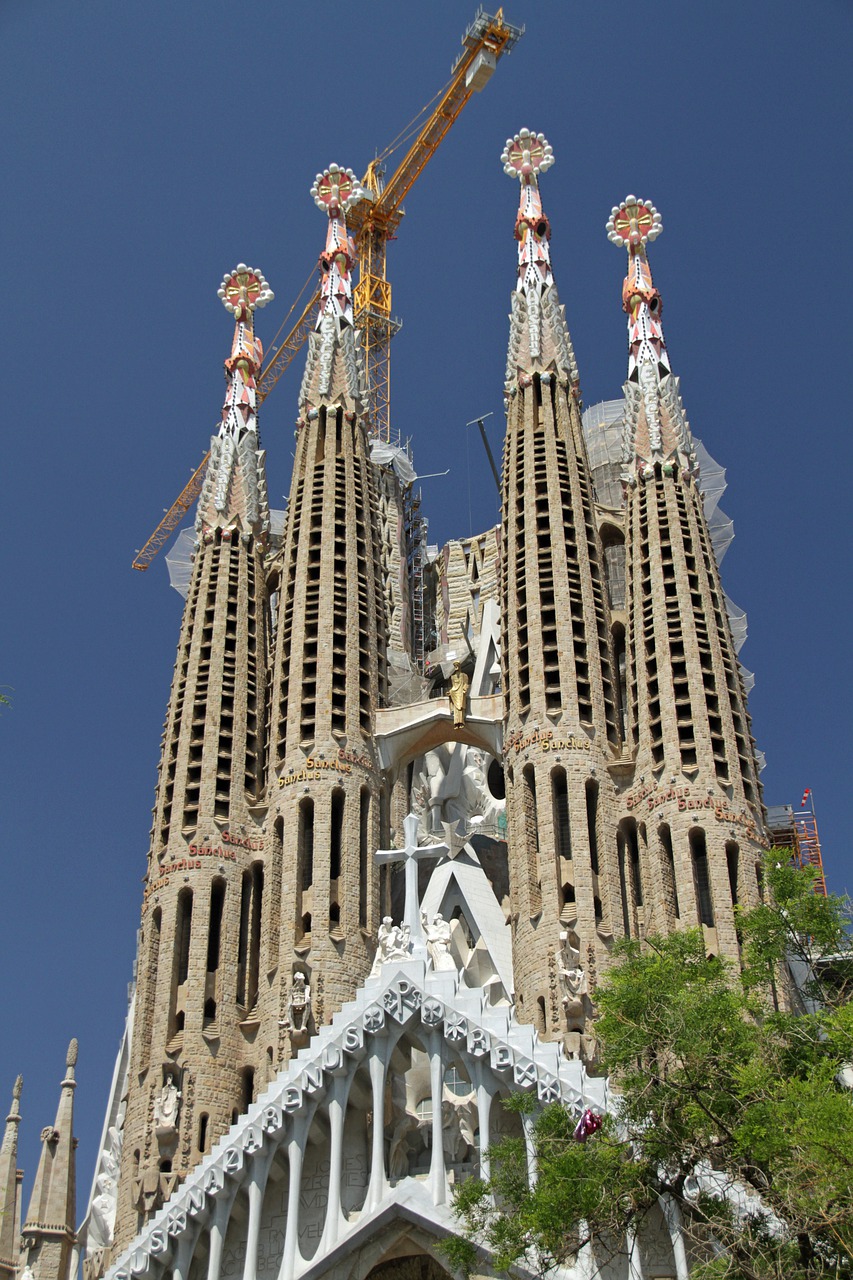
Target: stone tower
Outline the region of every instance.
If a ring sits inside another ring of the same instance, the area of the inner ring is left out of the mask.
[[[260,914],[264,875],[260,821],[266,766],[265,684],[270,616],[263,569],[270,527],[263,454],[259,448],[254,383],[263,353],[253,330],[253,312],[273,297],[261,273],[241,265],[223,281],[219,294],[236,322],[231,354],[225,363],[227,392],[196,517],[197,544],[165,726],[140,931],[135,1019],[118,1199],[118,1244],[164,1201],[185,1174],[252,1099],[254,1078],[265,1052],[258,1036],[261,960]]]
[[[3,1138],[0,1148],[0,1280],[16,1280],[19,1248],[18,1242],[20,1218],[19,1172],[17,1167],[18,1133],[20,1122],[20,1100],[23,1082],[20,1074],[14,1084],[11,1108],[6,1120]]]
[[[542,209],[537,176],[554,162],[544,137],[525,130],[508,141],[502,157],[506,173],[521,183],[515,234],[518,244],[518,279],[513,297],[506,379],[507,428],[504,449],[502,505],[502,659],[506,701],[505,748],[509,855],[513,905],[515,978],[518,1016],[551,1037],[570,1033],[575,1050],[589,1011],[583,998],[569,1008],[561,1002],[558,974],[564,946],[575,952],[572,967],[595,971],[596,959],[613,927],[616,902],[615,857],[605,835],[615,796],[607,767],[619,748],[601,542],[597,529],[581,423],[578,374],[570,338],[551,272],[549,222]]]
[[[73,1107],[78,1046],[76,1040],[71,1040],[66,1057],[66,1071],[62,1083],[55,1123],[42,1130],[42,1150],[28,1209],[21,1232],[21,1258],[35,1280],[64,1280],[69,1272],[69,1264],[76,1240],[76,1202],[75,1157],[76,1142],[73,1131]]]
[[[372,964],[371,938],[378,924],[378,881],[372,853],[379,846],[383,789],[373,741],[373,714],[385,695],[385,617],[374,470],[369,457],[366,389],[359,331],[353,325],[352,288],[354,248],[346,226],[346,210],[362,194],[351,171],[332,165],[317,177],[311,194],[327,219],[326,245],[320,259],[322,278],[320,308],[315,332],[311,335],[299,402],[295,459],[282,548],[271,572],[271,587],[277,594],[277,625],[270,688],[270,735],[268,839],[284,870],[272,888],[278,917],[268,925],[278,950],[281,1058],[307,1040],[309,1030],[303,992],[309,987],[311,1029],[327,1020],[354,992]],[[298,1001],[294,1018],[289,1013],[295,989]]]
[[[700,494],[694,443],[666,348],[661,321],[661,298],[652,281],[645,247],[662,229],[655,206],[630,196],[612,211],[607,231],[612,242],[628,249],[628,271],[623,287],[623,308],[628,316],[629,363],[624,395],[623,481],[626,489],[627,673],[626,715],[628,747],[635,760],[634,784],[623,798],[617,833],[622,924],[626,934],[669,930],[680,925],[702,924],[709,950],[738,958],[733,905],[755,902],[758,890],[756,866],[762,850],[763,809],[755,753],[743,685]]]

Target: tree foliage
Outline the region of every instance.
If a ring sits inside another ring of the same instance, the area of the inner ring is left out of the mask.
[[[849,997],[853,965],[847,900],[814,894],[814,874],[779,863],[776,854],[766,864],[767,903],[738,916],[743,969],[707,955],[699,930],[618,944],[616,962],[597,991],[597,1032],[617,1102],[601,1131],[584,1143],[573,1140],[575,1118],[557,1104],[534,1117],[538,1181],[529,1187],[523,1141],[506,1141],[491,1149],[491,1180],[470,1179],[454,1198],[462,1235],[448,1246],[452,1263],[463,1269],[473,1266],[477,1246],[486,1246],[499,1270],[521,1260],[540,1272],[569,1259],[589,1240],[597,1262],[624,1248],[626,1226],[641,1231],[647,1217],[676,1206],[683,1222],[691,1277],[706,1280],[811,1280],[823,1276],[853,1278],[853,1096],[844,1081],[853,1060],[853,1018]]]

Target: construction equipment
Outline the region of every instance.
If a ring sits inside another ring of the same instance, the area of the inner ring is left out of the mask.
[[[790,849],[794,865],[801,867],[811,867],[818,873],[815,882],[815,893],[826,896],[827,892],[813,798],[809,790],[807,803],[798,811],[792,805],[769,806],[767,810],[767,824],[772,847]]]
[[[175,501],[165,514],[155,530],[138,552],[132,564],[133,568],[142,571],[147,569],[160,550],[169,540],[174,531],[182,521],[200,494],[204,481],[207,465],[210,455],[208,451]]]
[[[362,182],[365,197],[348,212],[347,221],[356,243],[359,277],[354,293],[355,324],[362,330],[372,429],[378,439],[391,443],[390,408],[390,340],[401,326],[391,312],[391,287],[386,268],[386,244],[394,236],[404,214],[403,201],[474,92],[479,92],[490,78],[501,56],[510,51],[525,31],[504,21],[502,8],[493,16],[480,9],[462,38],[463,51],[453,65],[449,82],[380,155],[370,162]],[[277,337],[258,380],[257,403],[262,403],[303,346],[313,328],[320,289],[315,290],[286,337],[277,345]],[[133,568],[145,570],[183,516],[174,516],[198,472],[133,561]],[[391,177],[386,182],[384,165],[392,154],[409,140],[416,128],[417,135]],[[207,455],[198,470],[203,471]]]

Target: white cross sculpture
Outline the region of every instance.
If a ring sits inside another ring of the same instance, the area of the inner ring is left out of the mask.
[[[405,865],[405,891],[403,925],[408,927],[414,955],[426,955],[426,940],[423,932],[418,891],[418,879],[417,864],[419,860],[429,857],[439,858],[450,853],[448,846],[442,843],[425,846],[418,846],[418,818],[412,812],[403,820],[405,843],[403,849],[379,850],[374,855],[379,864],[403,861]]]

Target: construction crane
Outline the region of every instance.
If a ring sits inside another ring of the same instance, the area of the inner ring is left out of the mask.
[[[386,268],[386,245],[394,236],[404,214],[403,201],[474,92],[479,92],[491,77],[499,59],[515,45],[525,31],[504,21],[502,8],[493,16],[480,9],[462,38],[463,49],[452,68],[449,82],[382,154],[369,164],[361,184],[365,197],[348,212],[347,223],[355,239],[359,276],[354,293],[355,322],[362,331],[373,434],[387,443],[392,440],[390,420],[390,341],[401,325],[392,315],[391,287]],[[272,350],[258,379],[257,402],[262,403],[303,346],[313,328],[320,289],[316,289],[282,342],[273,339]],[[200,492],[209,455],[205,455],[199,467],[133,562],[133,568],[145,571]],[[386,181],[384,165],[390,156],[411,138],[416,129],[416,137],[393,174]],[[303,297],[308,281],[284,321],[288,321]]]

